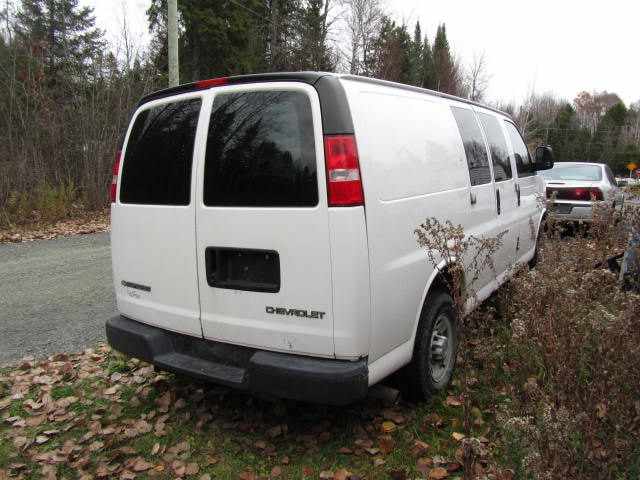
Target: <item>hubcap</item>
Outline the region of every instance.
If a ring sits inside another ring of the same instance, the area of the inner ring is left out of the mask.
[[[431,338],[429,364],[430,362],[430,372],[432,379],[436,382],[440,382],[448,373],[451,367],[452,353],[453,330],[451,320],[445,313],[441,313],[436,319]]]

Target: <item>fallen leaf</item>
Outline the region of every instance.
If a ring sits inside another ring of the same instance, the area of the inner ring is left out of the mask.
[[[104,390],[103,393],[106,395],[114,395],[118,390],[118,386],[116,385],[117,386],[110,387]]]
[[[271,471],[270,475],[273,479],[274,478],[281,476],[282,472],[282,471],[281,467],[277,466],[274,466]]]
[[[319,478],[322,480],[332,480],[334,476],[334,473],[331,471],[321,471],[319,475]]]
[[[397,429],[396,428],[396,424],[394,422],[390,421],[384,421],[383,423],[382,421],[381,429],[383,433],[388,433],[392,432]]]
[[[457,432],[453,432],[451,435],[454,440],[459,441],[460,441],[465,438],[465,435],[461,433]]]
[[[407,477],[406,472],[404,469],[395,469],[397,470],[392,470],[388,472],[389,476],[392,480],[406,480]]]
[[[47,420],[47,415],[43,414],[44,415],[39,415],[27,418],[26,421],[26,425],[30,427],[35,427],[39,426]]]
[[[374,466],[374,467],[378,467],[382,466],[386,463],[384,459],[380,457],[376,457],[373,462]]]
[[[442,467],[437,467],[432,469],[429,473],[428,478],[431,480],[440,480],[445,478],[448,477],[448,473],[446,469]]]
[[[199,465],[196,463],[189,463],[186,465],[185,474],[188,475],[196,475],[199,471]]]
[[[281,425],[276,425],[278,426],[273,427],[268,430],[267,431],[267,435],[271,438],[275,438],[281,435],[282,433],[282,429]]]
[[[334,473],[333,480],[347,480],[351,475],[351,473],[347,470],[343,468],[342,468],[340,469],[339,469]]]
[[[255,480],[256,478],[255,474],[251,471],[244,471],[239,474],[239,479],[242,480]]]
[[[447,464],[447,471],[451,473],[456,471],[460,469],[461,468],[461,464],[456,462],[451,462]]]
[[[389,435],[384,435],[380,437],[379,442],[379,447],[381,452],[386,455],[390,453],[394,450],[395,446],[395,442],[393,438]]]
[[[71,396],[67,397],[61,398],[56,401],[56,406],[63,409],[67,408],[71,405],[75,403],[80,399],[74,396]]]
[[[46,443],[49,439],[50,438],[44,435],[38,435],[35,440],[35,442],[39,445]]]
[[[378,454],[381,451],[377,448],[365,448],[364,450],[368,453],[373,456]]]
[[[160,444],[156,442],[153,446],[151,450],[151,455],[155,455],[159,452],[160,448]]]
[[[416,469],[420,472],[424,474],[427,474],[433,465],[433,460],[430,458],[426,457],[422,457],[417,460],[416,465]]]
[[[415,439],[414,443],[414,447],[413,445],[412,452],[413,456],[422,456],[430,447],[428,444],[420,440]]]
[[[136,458],[133,464],[132,469],[136,472],[142,472],[150,469],[154,466],[141,457],[137,457],[139,458]]]
[[[92,452],[94,452],[99,450],[104,447],[104,443],[100,441],[95,441],[89,445],[89,450]]]
[[[607,408],[606,404],[602,403],[598,403],[596,406],[596,413],[597,417],[601,419],[605,417],[607,412]]]
[[[451,406],[461,406],[462,404],[462,402],[460,398],[459,397],[451,396],[447,396],[445,403],[446,405]]]
[[[204,474],[199,477],[199,480],[211,480],[211,478],[210,474]]]
[[[433,412],[425,418],[425,423],[430,425],[432,426],[439,427],[443,425],[443,419],[437,413]]]
[[[27,437],[21,436],[17,436],[19,437],[15,437],[13,441],[14,445],[16,448],[20,448],[27,444],[29,442],[28,441]]]
[[[167,391],[166,393],[156,399],[155,403],[159,406],[159,411],[162,413],[167,413],[171,402],[171,395],[170,391]]]
[[[185,475],[186,469],[186,465],[181,461],[177,460],[173,462],[171,466],[175,474],[179,477],[181,477]]]

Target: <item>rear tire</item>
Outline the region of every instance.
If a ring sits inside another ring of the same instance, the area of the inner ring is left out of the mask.
[[[455,311],[452,297],[447,291],[438,290],[429,294],[425,302],[416,334],[413,357],[411,363],[405,367],[405,382],[406,392],[411,399],[418,401],[428,400],[432,395],[444,389],[449,385],[455,366],[457,346],[457,327]]]

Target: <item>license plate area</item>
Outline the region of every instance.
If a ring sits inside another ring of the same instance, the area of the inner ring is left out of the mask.
[[[223,247],[207,247],[205,251],[206,272],[207,282],[210,287],[248,291],[275,293],[280,290],[280,264],[278,252],[272,250],[242,249]]]

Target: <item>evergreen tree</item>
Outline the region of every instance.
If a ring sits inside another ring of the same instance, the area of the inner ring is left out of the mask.
[[[375,45],[375,65],[374,76],[382,79],[409,84],[411,83],[411,63],[410,59],[411,39],[405,25],[399,26],[388,17],[383,17],[381,23],[382,27]]]
[[[327,46],[327,14],[326,7],[329,5],[324,0],[309,0],[307,6],[303,8],[301,12],[299,25],[300,47],[297,51],[297,56],[296,69],[301,70],[309,70],[332,71],[335,67],[335,62],[332,57],[331,49]]]
[[[409,80],[412,85],[418,86],[422,86],[423,70],[423,44],[420,24],[418,20],[415,26],[413,39],[410,45],[409,56],[410,76]]]
[[[427,34],[425,36],[422,50],[421,69],[422,77],[420,87],[431,89],[436,89],[436,74],[432,50],[428,40]]]
[[[95,27],[95,18],[90,7],[79,7],[78,0],[22,0],[22,7],[17,14],[16,32],[20,42],[25,49],[40,58],[45,77],[50,84],[54,84],[82,78],[84,75],[93,73],[88,67],[100,56],[105,44],[102,31]]]
[[[236,3],[213,0],[181,0],[178,4],[180,26],[180,37],[179,42],[180,56],[181,82],[185,82],[210,77],[252,72],[259,70],[264,63],[264,53],[266,37],[267,13],[264,2],[257,0],[245,0],[240,6]],[[162,71],[166,71],[166,62],[167,0],[153,0],[147,13],[154,38],[153,44],[158,68]]]
[[[435,75],[435,89],[442,92],[456,94],[458,89],[456,74],[457,74],[453,59],[451,54],[448,40],[446,34],[446,27],[444,23],[438,26],[433,48],[433,56]]]

